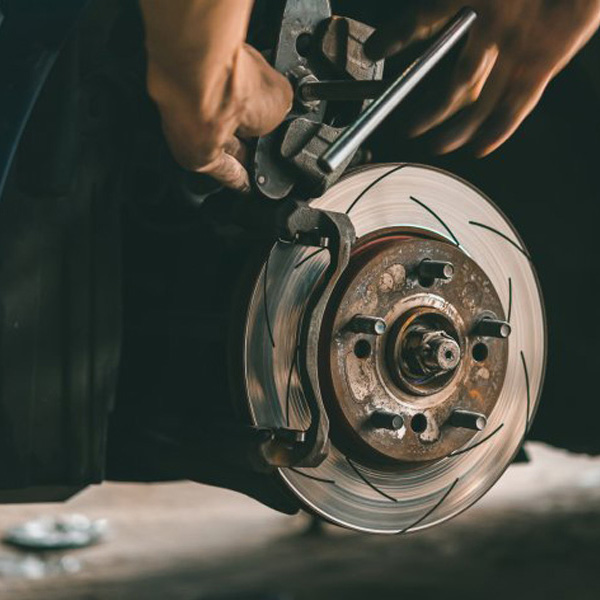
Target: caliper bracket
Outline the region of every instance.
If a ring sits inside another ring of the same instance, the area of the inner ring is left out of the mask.
[[[305,202],[287,199],[272,208],[278,215],[269,220],[276,228],[276,237],[280,242],[313,246],[329,253],[329,263],[308,301],[300,324],[298,345],[305,350],[297,356],[297,366],[310,418],[310,424],[305,431],[283,428],[274,428],[263,432],[263,439],[259,446],[259,452],[265,467],[316,467],[327,457],[329,445],[329,422],[323,401],[318,372],[319,337],[326,308],[337,282],[348,264],[352,247],[356,239],[354,227],[348,215],[314,209]]]

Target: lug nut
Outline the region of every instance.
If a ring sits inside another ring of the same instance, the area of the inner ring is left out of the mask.
[[[382,318],[363,315],[355,315],[348,324],[348,329],[354,332],[379,336],[384,334],[386,330],[386,323]]]
[[[481,431],[487,426],[487,420],[485,416],[481,414],[464,410],[455,410],[451,415],[447,422],[447,424],[453,427],[468,429],[475,431]]]
[[[420,279],[437,279],[448,280],[452,278],[455,270],[453,264],[449,262],[429,260],[431,259],[425,259],[418,265],[418,275]]]
[[[386,429],[396,431],[402,428],[404,421],[401,415],[396,414],[383,411],[377,411],[372,414],[370,419],[372,426],[378,429]]]
[[[488,318],[484,318],[475,326],[475,334],[481,336],[505,339],[510,336],[512,329],[510,324],[504,321]]]

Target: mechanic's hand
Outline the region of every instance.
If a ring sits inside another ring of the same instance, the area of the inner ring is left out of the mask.
[[[398,4],[397,19],[378,29],[367,42],[365,49],[370,58],[378,59],[395,54],[417,40],[424,40],[437,33],[460,8],[468,4],[479,14],[450,79],[449,87],[432,106],[427,106],[418,117],[410,133],[415,137],[430,131],[434,149],[442,155],[468,144],[477,155],[484,156],[495,150],[509,138],[538,103],[547,85],[591,37],[600,24],[600,0],[405,0]]]
[[[148,54],[148,91],[160,110],[165,135],[175,159],[186,169],[210,175],[227,187],[246,192],[250,187],[248,173],[245,167],[245,146],[240,138],[264,135],[279,125],[291,107],[292,89],[287,79],[273,69],[255,49],[244,43],[252,0],[140,0],[145,23]]]

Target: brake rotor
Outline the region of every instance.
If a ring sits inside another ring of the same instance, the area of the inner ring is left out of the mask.
[[[351,173],[310,205],[327,211],[347,213],[359,236],[349,264],[330,300],[322,326],[319,345],[319,379],[330,424],[331,445],[327,458],[316,468],[279,468],[280,478],[307,508],[334,523],[366,532],[400,533],[428,527],[449,519],[473,504],[495,483],[517,454],[536,411],[544,373],[546,350],[545,318],[539,285],[526,248],[506,217],[479,191],[453,175],[428,167],[407,164],[371,166]],[[245,330],[244,349],[245,390],[254,426],[307,430],[310,419],[297,366],[304,349],[298,346],[298,329],[307,303],[330,260],[325,250],[277,242],[270,251],[251,293]]]

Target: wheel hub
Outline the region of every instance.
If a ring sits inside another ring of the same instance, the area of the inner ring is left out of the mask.
[[[473,422],[485,423],[495,406],[506,373],[508,346],[507,339],[478,336],[477,325],[485,317],[505,321],[504,311],[496,290],[487,276],[469,257],[448,242],[396,234],[364,242],[357,248],[347,272],[331,302],[328,318],[324,323],[321,347],[324,359],[322,374],[334,442],[355,458],[404,466],[442,458],[470,441],[478,432],[476,424],[466,427],[463,421],[455,422],[455,414],[471,413]],[[446,266],[446,276],[423,278],[420,267],[424,260]],[[354,326],[359,319],[386,324],[379,332]],[[485,359],[480,361],[472,349],[482,343],[488,349]],[[389,427],[381,415],[395,416],[402,427]]]

